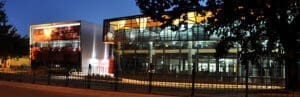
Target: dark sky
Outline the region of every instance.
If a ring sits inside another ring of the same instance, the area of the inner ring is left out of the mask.
[[[135,4],[135,0],[7,0],[5,7],[8,18],[9,23],[14,25],[18,30],[21,35],[28,35],[29,31],[29,26],[32,24],[38,24],[43,23],[63,21],[76,20],[83,20],[94,23],[102,24],[104,18],[105,19],[119,17],[134,15],[141,14],[138,8]]]

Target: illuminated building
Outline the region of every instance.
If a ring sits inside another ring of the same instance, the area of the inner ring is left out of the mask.
[[[170,27],[161,28],[162,23],[151,19],[150,17],[140,15],[124,17],[108,19],[104,20],[104,26],[103,30],[104,36],[104,42],[114,45],[115,53],[115,65],[119,65],[122,76],[129,76],[133,74],[137,76],[139,75],[143,76],[149,72],[154,72],[156,76],[167,77],[173,77],[179,80],[189,79],[190,75],[192,74],[193,64],[195,64],[196,74],[198,79],[212,75],[216,78],[232,82],[237,80],[245,75],[245,66],[241,65],[237,59],[238,48],[233,48],[229,50],[229,54],[225,57],[217,60],[214,56],[215,51],[214,47],[220,38],[216,35],[208,35],[208,33],[204,33],[204,29],[205,23],[200,23],[210,17],[211,13],[207,12],[205,16],[191,12],[187,13],[188,21],[187,27],[182,27],[177,31],[172,31]],[[271,58],[267,58],[261,59],[261,65],[250,65],[250,77],[252,82],[260,81],[269,83],[273,79],[282,84],[284,83],[285,73],[284,65],[276,62]],[[179,20],[176,20],[172,23],[179,24]],[[238,81],[243,81],[242,79]]]
[[[88,71],[89,64],[91,64],[91,73],[104,74],[108,74],[108,65],[107,61],[108,55],[105,51],[107,47],[103,42],[102,35],[101,31],[102,31],[101,27],[95,24],[90,23],[82,21],[69,21],[65,22],[60,22],[50,23],[31,25],[30,28],[30,56],[31,60],[32,68],[47,68],[51,67],[52,68],[71,69],[87,73]]]

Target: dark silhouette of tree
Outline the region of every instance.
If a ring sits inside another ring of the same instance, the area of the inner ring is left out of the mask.
[[[139,7],[142,13],[146,15],[151,17],[152,19],[157,20],[163,23],[164,24],[160,26],[163,28],[164,28],[167,26],[171,26],[171,29],[174,30],[178,30],[180,25],[187,24],[186,19],[187,21],[187,15],[186,13],[193,10],[193,11],[197,11],[200,13],[204,14],[204,11],[202,10],[194,10],[197,9],[203,9],[204,7],[199,4],[199,0],[136,0],[136,3]],[[172,24],[175,19],[180,19],[179,24],[179,25]]]
[[[2,61],[1,63],[5,64],[8,58],[14,58],[24,56],[29,54],[29,40],[28,36],[25,36],[23,37],[18,34],[16,29],[12,26],[14,25],[7,24],[7,16],[4,9],[3,8],[6,2],[2,1],[0,3],[0,46],[0,59],[2,59]]]
[[[203,14],[208,11],[212,12],[213,16],[207,20],[208,26],[205,27],[206,33],[213,34],[217,34],[220,38],[218,45],[216,47],[216,53],[215,55],[217,59],[227,54],[229,49],[235,47],[239,47],[239,57],[242,64],[247,66],[250,63],[255,65],[259,63],[259,59],[266,56],[275,57],[279,57],[280,51],[276,51],[279,53],[275,53],[272,51],[283,49],[285,62],[287,70],[287,81],[286,85],[287,89],[300,89],[297,80],[299,81],[297,67],[296,42],[297,36],[297,29],[300,28],[295,26],[299,23],[299,18],[298,14],[293,14],[299,12],[299,1],[293,0],[135,0],[142,13],[151,17],[152,19],[157,20],[163,23],[162,27],[171,26],[175,31],[182,25],[187,24],[187,12],[194,11],[200,14]],[[179,25],[174,25],[172,22],[176,19],[181,19]],[[291,17],[296,17],[295,19],[291,19]]]

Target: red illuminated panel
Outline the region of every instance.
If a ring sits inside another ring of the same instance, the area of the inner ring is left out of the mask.
[[[109,68],[108,72],[109,74],[113,74],[114,72],[114,58],[110,58],[112,59],[109,59]]]

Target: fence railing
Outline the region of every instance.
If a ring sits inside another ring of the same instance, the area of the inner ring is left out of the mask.
[[[179,96],[216,97],[282,97],[294,97],[293,91],[289,91],[285,90],[284,82],[286,80],[281,78],[259,77],[251,77],[241,76],[237,77],[233,76],[211,75],[199,74],[193,71],[192,74],[161,74],[149,71],[144,73],[127,74],[117,70],[114,74],[114,76],[102,75],[96,74],[92,72],[92,68],[90,65],[88,68],[88,72],[75,71],[71,69],[59,68],[51,68],[51,67],[44,69],[32,69],[29,67],[24,67],[16,69],[0,69],[0,80],[14,81],[19,82],[23,82],[37,84],[54,85],[71,87],[78,88],[96,89],[103,90],[146,93],[169,95]],[[246,78],[248,78],[248,84],[245,83]]]

